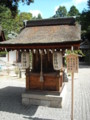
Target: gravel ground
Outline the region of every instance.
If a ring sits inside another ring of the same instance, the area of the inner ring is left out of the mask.
[[[3,76],[4,74],[4,72],[3,72],[0,77],[0,120],[70,120],[71,108],[71,80],[70,78],[68,83],[66,83],[67,89],[66,98],[64,103],[63,108],[53,108],[42,106],[23,106],[21,103],[21,95],[25,90],[25,79],[19,79],[16,77]],[[90,120],[90,67],[88,66],[81,66],[78,74],[75,74],[74,83],[74,120]]]

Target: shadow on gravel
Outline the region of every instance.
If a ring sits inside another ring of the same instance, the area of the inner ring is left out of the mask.
[[[22,105],[21,100],[21,94],[26,91],[25,90],[24,88],[16,87],[5,87],[7,88],[0,89],[0,111],[5,111],[6,112],[19,114],[26,115],[23,117],[28,116],[33,116],[37,110],[38,106],[26,106]],[[40,120],[42,119],[35,118],[33,119],[32,117],[32,120]]]
[[[30,117],[23,117],[29,120],[53,120],[51,119],[45,119],[34,117],[36,118]]]

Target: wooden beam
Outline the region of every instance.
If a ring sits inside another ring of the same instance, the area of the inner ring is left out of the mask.
[[[12,50],[10,49],[15,50],[15,49],[18,50],[23,49],[21,50],[27,49],[25,50],[32,49],[71,49],[71,45],[72,46],[76,49],[78,49],[80,46],[80,42],[76,42],[78,43],[66,43],[60,44],[62,43],[54,44],[31,44],[33,45],[29,44],[25,44],[27,45],[23,44],[25,45],[19,44],[21,45],[17,44],[19,45],[16,44],[12,45],[14,44],[9,45],[5,45],[5,44],[0,45],[0,48],[5,48],[9,50]]]

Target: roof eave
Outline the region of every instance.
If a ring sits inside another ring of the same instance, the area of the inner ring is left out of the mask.
[[[46,43],[32,44],[0,44],[0,49],[8,49],[12,50],[17,49],[17,50],[24,49],[59,49],[57,48],[64,49],[70,49],[72,45],[73,46],[76,48],[79,48],[80,46],[80,39],[79,41],[75,41],[71,42],[70,40],[70,42],[56,43]]]

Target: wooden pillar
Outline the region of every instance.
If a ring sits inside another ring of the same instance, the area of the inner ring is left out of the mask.
[[[30,88],[30,79],[29,81],[30,77],[30,74],[29,69],[26,69],[26,90],[29,90]]]
[[[40,81],[43,82],[43,53],[44,52],[40,51],[41,61],[41,66],[40,77]]]
[[[32,70],[36,69],[35,68],[35,57],[33,51],[34,50],[31,51],[32,55]]]
[[[50,54],[49,50],[47,50],[48,62],[50,61]]]
[[[61,71],[60,74],[60,87],[62,87],[63,79],[63,71]]]
[[[9,50],[8,52],[8,59],[7,57],[9,63]]]
[[[56,78],[56,91],[60,91],[60,77],[58,75]]]
[[[16,63],[18,60],[18,51],[16,49]]]

